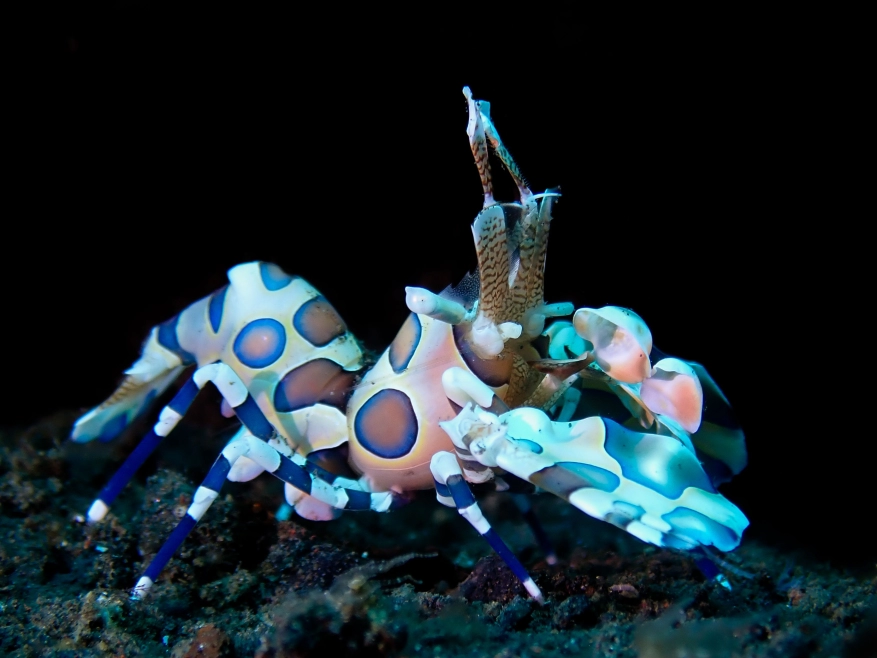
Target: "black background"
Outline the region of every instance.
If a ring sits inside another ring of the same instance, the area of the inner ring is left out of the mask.
[[[3,341],[7,399],[3,425],[26,425],[56,410],[90,407],[108,395],[151,327],[224,284],[227,267],[252,259],[271,261],[308,279],[329,298],[358,337],[374,349],[387,345],[405,318],[404,285],[441,289],[475,267],[469,225],[481,206],[481,189],[465,135],[467,113],[461,87],[468,83],[477,97],[491,101],[495,125],[536,191],[560,184],[564,195],[553,227],[547,270],[547,299],[595,307],[610,304],[631,307],[646,319],[662,351],[705,364],[727,394],[747,433],[751,466],[724,490],[753,520],[750,532],[842,559],[872,559],[875,551],[861,533],[872,516],[869,465],[860,453],[871,439],[841,428],[857,394],[844,378],[857,376],[855,347],[864,344],[821,283],[826,266],[822,254],[843,222],[833,146],[838,115],[820,59],[802,50],[768,49],[734,37],[711,46],[712,34],[640,43],[561,15],[532,25],[519,40],[481,33],[465,20],[434,46],[419,29],[386,35],[274,17],[216,28],[201,19],[147,3],[73,5],[46,10],[17,54],[6,100],[16,117],[7,124],[7,189],[3,244]],[[499,197],[512,200],[515,188],[497,171]],[[838,350],[848,368],[835,374]]]

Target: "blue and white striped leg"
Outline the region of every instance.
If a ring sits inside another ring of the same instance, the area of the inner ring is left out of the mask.
[[[390,511],[394,498],[392,492],[368,492],[359,481],[341,477],[327,471],[314,464],[299,454],[295,454],[290,457],[281,454],[279,467],[271,472],[274,476],[302,492],[336,509],[351,511],[360,511],[367,510],[379,512]]]
[[[191,378],[200,390],[208,382],[213,382],[245,427],[226,446],[193,496],[193,501],[182,519],[153,559],[133,590],[132,597],[139,600],[145,596],[167,563],[215,499],[236,462],[244,456],[258,467],[320,500],[344,509],[369,509],[385,512],[392,504],[392,494],[388,492],[374,493],[349,489],[337,484],[338,479],[343,484],[356,482],[337,478],[333,485],[323,481],[304,466],[297,464],[270,444],[283,445],[275,429],[264,415],[242,381],[228,365],[218,362],[198,369]],[[244,469],[250,473],[244,477],[248,480],[253,471],[253,464]],[[313,466],[314,473],[323,469]]]
[[[87,521],[94,524],[105,517],[109,507],[142,465],[158,446],[164,437],[170,433],[187,411],[199,391],[198,385],[191,378],[160,413],[159,420],[128,457],[103,488],[88,510]]]
[[[233,463],[226,458],[224,454],[220,455],[193,496],[192,502],[181,520],[149,564],[146,570],[135,586],[131,595],[132,599],[140,599],[144,598],[160,573],[199,520],[217,497],[222,486]]]
[[[540,603],[545,602],[542,593],[525,568],[491,526],[482,513],[468,485],[463,477],[462,470],[453,454],[448,452],[438,452],[433,457],[429,465],[435,481],[437,500],[444,505],[457,508],[459,514],[469,522],[490,545],[517,577],[531,596]]]
[[[392,501],[392,495],[387,492],[375,494],[345,488],[325,483],[305,468],[298,465],[256,436],[247,428],[229,442],[194,495],[193,501],[184,516],[149,565],[132,592],[132,598],[141,599],[146,595],[158,576],[203,515],[217,497],[222,486],[237,462],[244,456],[281,479],[305,491],[316,498],[344,509],[370,509],[376,511],[387,511]]]
[[[223,452],[228,458],[245,456],[266,471],[299,490],[337,509],[350,510],[369,510],[383,512],[389,510],[393,500],[390,492],[371,493],[363,490],[357,481],[337,477],[313,464],[300,455],[287,456],[283,441],[278,438],[277,432],[264,415],[236,373],[227,364],[218,363],[200,368],[192,378],[201,386],[212,380],[248,431],[242,435],[240,441],[230,443]]]
[[[220,362],[199,368],[192,376],[192,381],[199,390],[209,381],[214,383],[224,398],[235,411],[246,430],[237,434],[224,449],[193,496],[193,500],[186,513],[153,559],[132,591],[132,598],[141,599],[146,595],[157,577],[199,520],[217,497],[219,492],[234,464],[240,457],[245,455],[258,462],[261,455],[259,449],[264,446],[264,451],[276,454],[264,441],[276,437],[276,432],[258,408],[242,381],[230,367]],[[265,437],[262,441],[252,440],[256,437]]]
[[[512,498],[532,532],[538,543],[547,563],[551,565],[557,564],[557,557],[553,546],[545,530],[531,506],[530,500],[528,494],[512,494]]]

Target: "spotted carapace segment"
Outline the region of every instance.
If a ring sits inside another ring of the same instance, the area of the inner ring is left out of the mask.
[[[134,597],[143,597],[228,480],[246,481],[266,472],[284,482],[286,503],[304,518],[329,521],[344,510],[387,511],[406,500],[405,491],[434,488],[438,502],[455,508],[502,558],[534,599],[543,600],[538,586],[483,515],[468,483],[494,483],[499,491],[524,485],[553,493],[588,514],[614,524],[645,541],[671,549],[735,548],[748,521],[715,487],[746,466],[745,442],[725,398],[701,365],[662,355],[653,349],[651,331],[635,312],[617,307],[575,309],[571,303],[546,303],[543,296],[547,241],[559,190],[533,194],[495,129],[487,102],[474,100],[467,87],[468,138],[484,193],[484,204],[471,226],[478,270],[438,294],[413,286],[404,290],[409,315],[390,346],[371,365],[334,306],[309,283],[271,263],[249,262],[230,269],[227,285],[155,327],[116,392],[74,424],[73,440],[113,439],[190,365],[193,372],[88,510],[88,522],[99,522],[136,471],[183,417],[200,390],[210,382],[222,394],[222,414],[236,417],[242,425],[217,457],[176,529],[153,558],[134,590]],[[519,193],[516,202],[500,203],[493,198],[490,150],[513,179]],[[550,563],[557,558],[524,495],[515,499]]]

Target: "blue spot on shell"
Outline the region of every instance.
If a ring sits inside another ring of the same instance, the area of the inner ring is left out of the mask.
[[[164,347],[175,354],[180,357],[184,365],[189,365],[195,363],[196,359],[192,354],[181,347],[177,335],[177,327],[179,320],[179,315],[177,315],[158,326],[158,332],[157,341]]]
[[[512,442],[526,448],[532,452],[536,454],[541,454],[544,450],[542,446],[535,442],[527,439],[508,437]]]
[[[610,492],[615,490],[620,484],[620,479],[615,473],[603,468],[583,463],[566,461],[568,462],[557,462],[558,467],[568,470],[589,483],[591,487],[604,491]]]
[[[721,551],[731,551],[739,544],[740,539],[734,531],[701,513],[686,507],[678,507],[671,512],[665,514],[661,517],[671,525],[676,533],[703,545],[713,545]]]
[[[620,483],[620,478],[612,472],[599,467],[577,462],[558,462],[557,464],[542,469],[532,474],[528,479],[537,486],[566,499],[575,491],[585,488],[592,488],[609,492],[614,491]]]
[[[268,291],[277,291],[287,286],[293,281],[293,277],[285,273],[281,268],[274,264],[268,263],[260,263],[260,273],[263,284]]]
[[[99,436],[97,437],[99,441],[106,442],[116,438],[127,427],[128,423],[126,415],[124,413],[113,418],[104,425]]]
[[[393,459],[403,457],[409,453],[416,443],[418,432],[418,422],[411,402],[407,395],[395,389],[383,389],[366,401],[358,411],[354,420],[354,430],[356,438],[362,447],[376,456],[387,459]]]
[[[210,297],[208,308],[208,314],[210,323],[214,333],[218,332],[220,327],[223,313],[225,298],[229,286],[225,286],[217,291]]]
[[[262,318],[248,323],[240,332],[234,341],[233,352],[243,365],[256,369],[267,367],[279,359],[285,349],[286,339],[284,327],[277,321],[271,318]]]
[[[413,357],[422,335],[422,326],[417,314],[411,313],[408,317],[391,344],[389,348],[388,358],[391,366],[394,372],[399,373],[403,372],[408,366]]]
[[[629,430],[608,419],[603,419],[606,431],[604,446],[606,452],[618,462],[626,478],[651,489],[669,499],[677,499],[687,487],[695,487],[715,494],[715,489],[700,464],[695,455],[673,438],[654,434],[644,434]]]

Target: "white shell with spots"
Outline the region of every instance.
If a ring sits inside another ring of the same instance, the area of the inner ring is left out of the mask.
[[[674,437],[633,432],[596,416],[566,423],[551,422],[545,413],[533,408],[520,408],[499,416],[468,407],[460,412],[459,418],[445,427],[458,445],[464,438],[454,434],[458,427],[465,428],[468,435],[484,437],[473,441],[468,447],[477,460],[496,466],[561,496],[589,515],[621,527],[642,540],[660,546],[689,549],[705,543],[726,552],[736,547],[748,521],[740,510],[712,487],[693,453]]]
[[[346,438],[344,414],[336,408],[321,404],[295,411],[282,413],[275,410],[273,402],[274,387],[286,372],[309,361],[320,358],[331,359],[350,372],[362,367],[362,351],[350,333],[346,332],[323,347],[316,347],[299,334],[293,325],[294,313],[305,303],[321,295],[316,289],[301,277],[293,277],[287,285],[277,290],[267,290],[260,274],[260,262],[237,265],[228,272],[230,284],[226,293],[218,332],[214,332],[208,317],[209,297],[196,302],[181,313],[177,333],[181,347],[194,355],[199,366],[220,360],[230,366],[240,377],[266,417],[291,446],[299,448],[305,454],[315,449],[332,447],[343,443]],[[285,347],[277,360],[266,368],[252,368],[242,363],[233,350],[235,338],[248,323],[261,318],[270,318],[279,322],[285,331]],[[319,424],[320,432],[307,431],[313,424]]]
[[[433,479],[429,469],[430,460],[436,452],[454,450],[447,434],[439,427],[439,422],[452,419],[457,414],[442,390],[442,375],[448,368],[459,367],[469,370],[455,343],[452,326],[424,315],[417,315],[421,325],[420,339],[406,369],[397,374],[391,366],[389,357],[390,349],[386,350],[372,369],[365,375],[348,403],[348,428],[350,439],[350,461],[352,466],[364,475],[375,490],[408,490],[433,488]],[[355,419],[362,406],[377,393],[389,387],[405,393],[411,403],[419,425],[415,446],[405,456],[393,459],[379,457],[365,447],[366,437],[357,437],[355,429]],[[506,387],[502,386],[491,389],[501,397]]]

